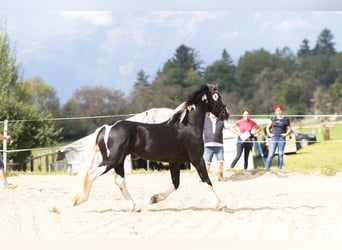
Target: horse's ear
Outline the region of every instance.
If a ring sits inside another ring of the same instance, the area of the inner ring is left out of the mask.
[[[213,91],[218,91],[218,84],[214,84],[216,85],[213,85]]]
[[[210,90],[212,92],[217,92],[218,90],[218,84],[213,85],[215,84],[206,84],[206,85],[209,91]]]

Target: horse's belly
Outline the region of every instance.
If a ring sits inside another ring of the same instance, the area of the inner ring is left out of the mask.
[[[179,145],[162,145],[158,144],[160,145],[151,145],[146,147],[142,150],[138,150],[134,152],[134,154],[144,159],[153,161],[166,162],[188,162],[189,160],[186,149],[183,146]]]

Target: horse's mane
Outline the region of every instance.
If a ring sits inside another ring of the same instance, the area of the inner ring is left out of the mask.
[[[203,94],[208,92],[210,91],[209,86],[208,84],[202,84],[199,89],[195,91],[190,95],[188,97],[185,103],[186,103],[187,107],[189,105],[193,105],[197,103],[202,100]]]
[[[173,125],[180,122],[184,122],[184,118],[187,117],[187,112],[188,112],[186,104],[186,102],[185,102],[181,104],[175,109],[175,111],[168,121],[168,124],[172,124]]]
[[[188,120],[188,114],[193,108],[193,106],[203,99],[203,94],[204,94],[210,91],[210,87],[212,87],[212,85],[206,84],[202,84],[200,88],[192,93],[192,94],[188,96],[187,100],[176,108],[174,113],[168,121],[169,124],[173,124],[181,122],[181,123],[186,124],[187,124]]]

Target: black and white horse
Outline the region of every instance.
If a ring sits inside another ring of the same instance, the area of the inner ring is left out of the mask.
[[[110,125],[105,125],[97,129],[90,140],[86,154],[86,158],[79,174],[81,176],[79,185],[72,197],[74,205],[78,205],[87,200],[93,181],[113,168],[115,172],[115,182],[122,192],[123,196],[128,202],[128,207],[129,211],[140,211],[140,209],[135,203],[128,191],[125,184],[124,161],[125,157],[129,154],[134,158],[142,158],[148,160],[159,162],[168,162],[170,165],[172,184],[170,188],[164,192],[156,194],[151,197],[151,203],[156,203],[167,198],[173,192],[179,187],[180,173],[180,168],[183,163],[191,163],[196,169],[200,177],[201,181],[207,183],[212,192],[216,209],[226,209],[226,205],[219,199],[214,190],[203,159],[204,144],[202,135],[205,116],[207,112],[211,112],[224,121],[229,118],[229,113],[227,107],[223,104],[219,93],[216,86],[207,84],[203,84],[198,90],[191,94],[185,102],[177,108],[174,115],[168,120],[162,123],[156,124],[149,124],[122,120]],[[97,148],[99,148],[102,156],[102,160],[100,164],[96,165],[94,163]]]

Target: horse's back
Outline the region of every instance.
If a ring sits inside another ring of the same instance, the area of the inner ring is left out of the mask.
[[[151,124],[132,121],[123,120],[111,125],[106,125],[100,132],[98,139],[98,144],[103,155],[109,151],[113,158],[120,155],[120,159],[129,154],[149,160],[167,162],[189,162],[189,152],[194,150],[187,148],[191,145],[186,141],[189,141],[189,137],[194,139],[194,134],[189,135],[195,131],[185,128],[181,129],[178,127],[167,122],[156,124]],[[194,146],[196,152],[198,147]]]

